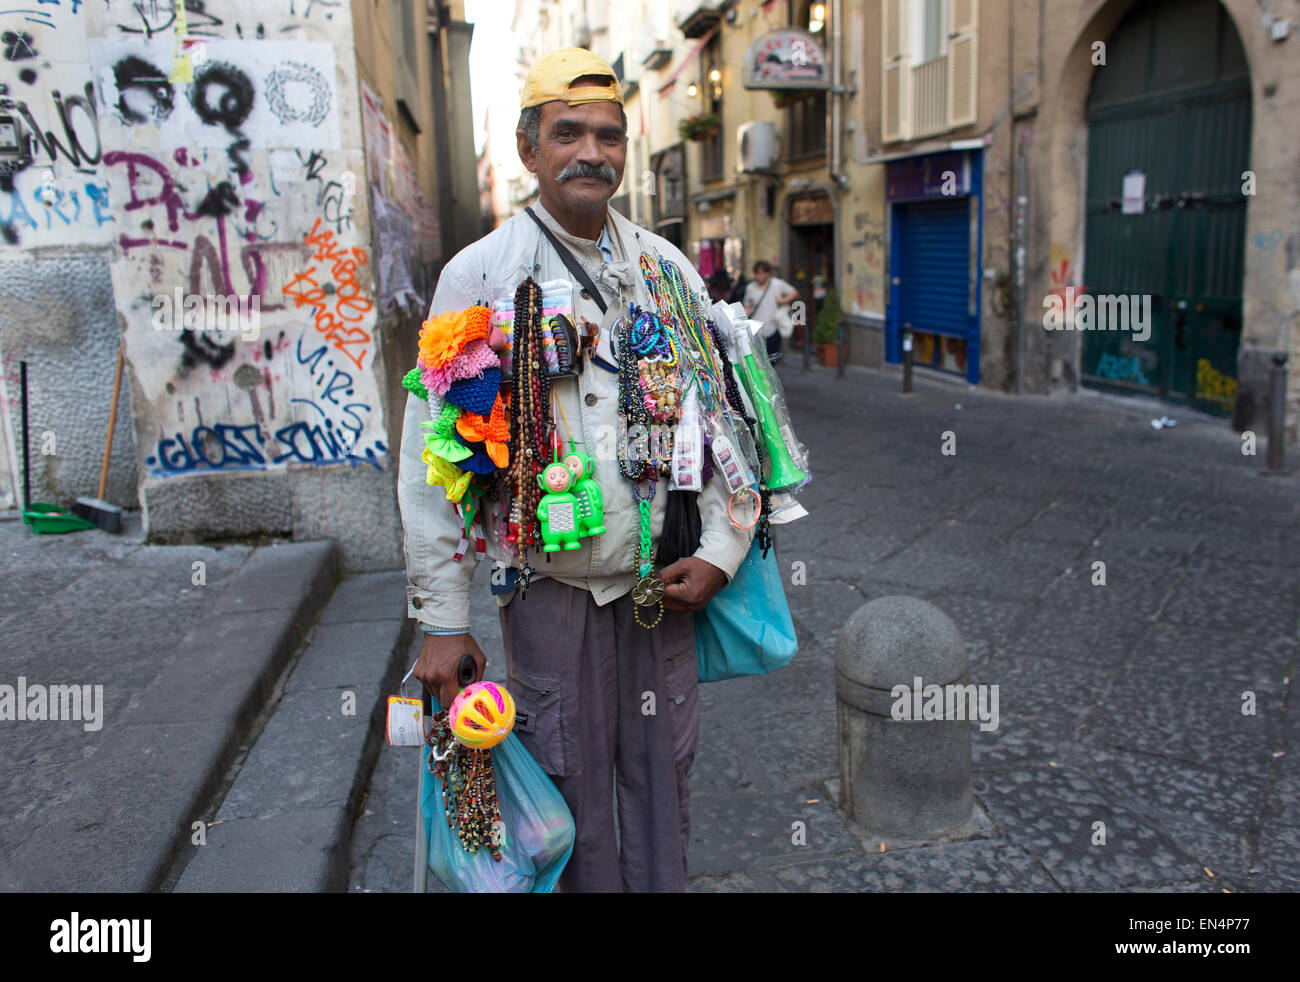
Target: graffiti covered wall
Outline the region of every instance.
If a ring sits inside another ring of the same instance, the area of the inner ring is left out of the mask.
[[[119,335],[109,270],[109,248],[113,224],[102,160],[104,151],[84,29],[85,3],[9,4],[0,17],[0,508],[15,507],[22,485],[20,362],[27,362],[32,500],[68,503],[76,496],[96,494],[108,422]],[[122,507],[136,504],[136,483],[130,412],[121,396],[105,497]]]
[[[382,360],[375,336],[377,305],[349,5],[321,0],[155,0],[60,4],[59,43],[83,53],[86,78],[59,79],[64,115],[96,121],[97,139],[86,122],[79,146],[95,173],[76,176],[82,208],[61,230],[110,248],[112,289],[127,354],[142,508],[155,537],[289,531],[313,508],[298,497],[320,493],[321,475],[299,478],[297,471],[327,466],[331,481],[356,481],[356,510],[382,513],[378,538],[391,538],[390,508],[363,499],[392,492],[380,383]],[[22,174],[13,200],[41,193],[39,176]],[[37,247],[46,229],[8,222]],[[347,536],[348,516],[335,519]]]

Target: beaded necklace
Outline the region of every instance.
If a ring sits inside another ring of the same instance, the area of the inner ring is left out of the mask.
[[[512,334],[514,372],[511,395],[512,403],[510,445],[513,452],[509,474],[510,491],[512,496],[508,541],[516,544],[521,561],[518,585],[521,595],[525,595],[534,572],[526,557],[527,547],[537,545],[540,531],[536,515],[541,492],[536,480],[547,461],[547,446],[553,424],[550,415],[550,379],[543,360],[542,315],[542,292],[538,283],[530,276],[521,283],[514,297],[515,319]]]
[[[442,783],[444,810],[449,828],[456,831],[462,847],[467,852],[473,854],[485,847],[498,863],[503,858],[500,849],[503,838],[503,828],[496,789],[492,751],[467,748],[455,740],[449,725],[449,710],[443,710],[432,717],[432,730],[429,737],[430,750],[426,766]]]
[[[702,409],[708,412],[722,408],[724,394],[721,390],[727,377],[712,341],[712,320],[676,265],[669,261],[661,259],[660,264],[663,279],[673,306],[681,314],[678,318],[686,361],[684,391],[696,384]]]
[[[651,537],[651,507],[659,475],[669,473],[673,441],[671,423],[680,411],[680,379],[675,370],[678,363],[678,348],[670,330],[654,313],[629,304],[629,316],[617,332],[619,373],[619,431],[618,454],[620,473],[631,482],[631,491],[639,515],[639,534],[634,559],[638,580],[632,592],[634,620],[644,628],[651,629],[662,621],[664,583],[654,572],[654,547]],[[641,619],[641,607],[658,606],[656,618],[649,624]]]

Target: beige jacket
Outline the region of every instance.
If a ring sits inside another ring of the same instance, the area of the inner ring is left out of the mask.
[[[639,532],[638,512],[629,483],[618,471],[616,446],[617,420],[617,375],[591,363],[587,360],[583,375],[552,380],[563,414],[555,420],[562,438],[568,440],[564,419],[595,462],[595,477],[603,495],[605,534],[584,539],[580,550],[527,555],[537,574],[588,590],[601,606],[629,592],[635,583],[634,555]],[[413,395],[408,396],[399,462],[398,495],[403,524],[407,579],[408,616],[434,627],[468,630],[469,589],[473,578],[474,549],[458,563],[451,558],[461,538],[456,513],[442,488],[427,485],[422,422],[429,420],[428,404]],[[510,295],[530,272],[537,281],[573,278],[532,219],[522,212],[453,257],[442,271],[429,316]],[[674,245],[610,209],[606,222],[614,262],[606,263],[597,243],[567,234],[539,203],[532,208],[581,263],[612,310],[629,301],[651,307],[638,264],[642,249],[676,262],[694,291],[706,293],[702,278]],[[728,496],[724,482],[716,475],[698,496],[703,534],[695,555],[733,576],[749,549],[753,532],[734,529],[727,515]],[[517,565],[495,539],[498,516],[493,504],[484,514],[488,560]],[[661,477],[652,504],[652,538],[657,545],[661,535],[668,481]],[[605,319],[596,303],[576,284],[577,316],[599,324]]]

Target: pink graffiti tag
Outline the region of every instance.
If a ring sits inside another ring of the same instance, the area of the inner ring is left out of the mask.
[[[113,166],[119,163],[125,163],[127,167],[127,178],[130,196],[122,209],[128,212],[161,204],[166,207],[169,231],[176,232],[179,228],[179,216],[184,215],[188,220],[195,217],[187,212],[179,188],[167,167],[144,153],[123,151],[110,151],[104,154],[105,166]],[[142,169],[153,171],[162,186],[152,197],[141,197],[139,185],[145,175]]]

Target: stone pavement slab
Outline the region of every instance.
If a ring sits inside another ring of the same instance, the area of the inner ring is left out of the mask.
[[[689,854],[691,874],[713,875],[751,868],[773,861],[840,853],[855,846],[855,841],[822,792],[810,786],[806,788],[780,792],[734,792],[723,794],[693,794],[691,800],[692,824],[698,827],[727,827],[734,831],[725,844],[715,839],[709,843],[703,834],[693,837]]]
[[[188,847],[182,859],[185,868],[176,883],[175,892],[243,892],[253,888],[280,891],[346,889],[350,833],[382,741],[387,697],[396,691],[413,632],[403,605],[405,576],[398,571],[354,576],[335,591],[269,710],[253,745],[232,776],[202,845]],[[387,619],[372,619],[377,611],[387,610]],[[248,870],[257,870],[256,879],[249,881]]]
[[[1080,768],[1049,767],[1013,771],[979,772],[973,786],[988,809],[991,818],[1002,827],[1007,841],[1016,845],[1039,861],[1055,883],[1067,891],[1107,891],[1133,885],[1151,885],[1194,879],[1202,864],[1179,848],[1171,836],[1125,806],[1107,798]]]
[[[875,853],[850,852],[832,857],[763,868],[752,873],[757,888],[772,892],[868,892],[891,893],[922,892],[968,893],[973,892],[1056,892],[1060,889],[1030,855],[1013,847],[997,847],[985,840]]]
[[[1181,679],[1173,686],[1168,671],[1144,667],[1123,672],[1088,723],[1081,740],[1096,749],[1128,749],[1190,764],[1200,764],[1218,771],[1241,773],[1264,781],[1271,774],[1281,737],[1280,719],[1285,699],[1280,678],[1255,686],[1255,714],[1243,714],[1243,689],[1229,679]]]
[[[242,738],[296,644],[295,626],[310,622],[334,582],[338,560],[330,542],[260,546],[145,546],[137,516],[130,516],[125,531],[117,536],[95,530],[59,536],[36,535],[18,521],[0,521],[0,550],[8,577],[37,576],[40,594],[17,588],[0,595],[0,682],[13,686],[20,675],[33,683],[103,686],[101,728],[89,730],[79,721],[0,720],[0,890],[142,891],[156,888],[234,755]]]

